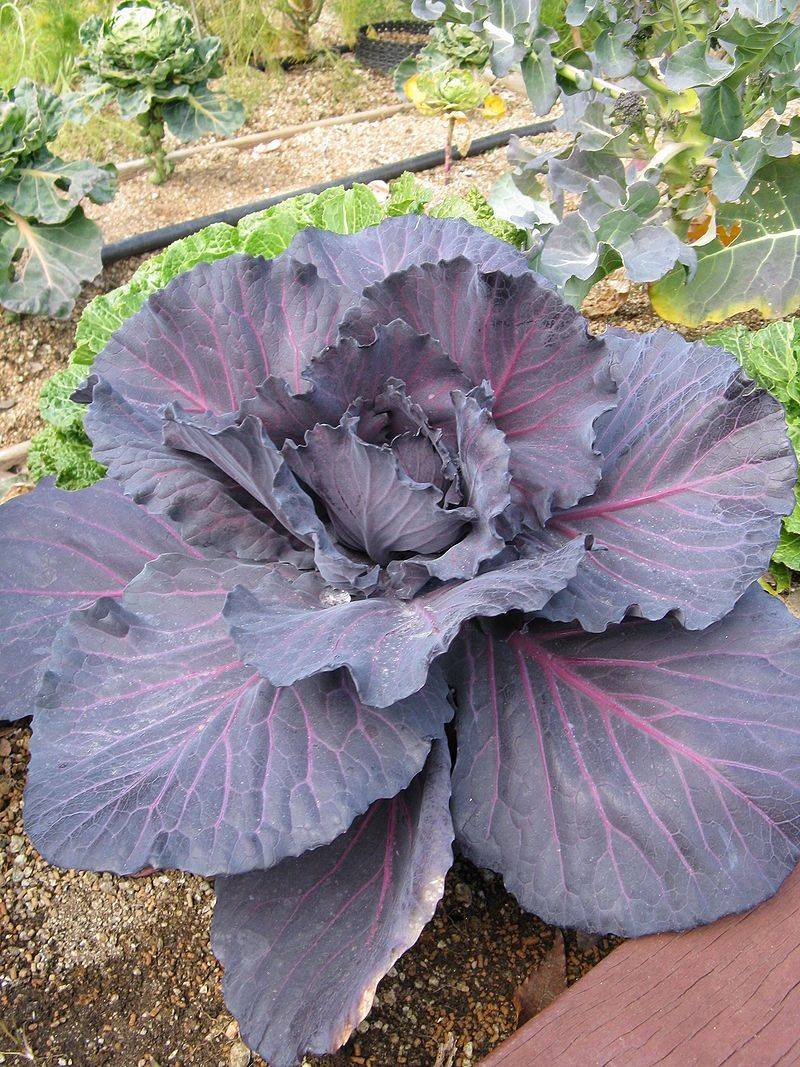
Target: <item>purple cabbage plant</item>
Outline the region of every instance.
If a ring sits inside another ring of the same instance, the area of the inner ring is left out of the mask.
[[[238,255],[193,268],[156,293],[113,334],[79,393],[96,458],[109,469],[104,481],[71,494],[48,483],[0,508],[2,710],[7,718],[35,712],[24,817],[34,845],[54,864],[131,874],[151,865],[216,877],[212,946],[225,967],[224,992],[245,1040],[277,1067],[338,1047],[368,1012],[378,981],[432,918],[455,847],[476,864],[499,872],[522,905],[551,923],[625,935],[687,928],[754,905],[776,891],[800,852],[800,625],[757,583],[794,501],[795,464],[779,403],[747,379],[729,353],[666,331],[596,337],[515,249],[465,222],[399,217],[349,236],[307,229],[274,261]]]

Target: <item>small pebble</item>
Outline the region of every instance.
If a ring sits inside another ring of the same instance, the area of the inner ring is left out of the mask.
[[[249,1049],[241,1042],[236,1042],[231,1048],[229,1056],[229,1067],[247,1067],[251,1062],[251,1055]]]

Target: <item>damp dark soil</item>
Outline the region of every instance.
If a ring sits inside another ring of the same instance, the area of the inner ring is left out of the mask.
[[[264,1061],[249,1057],[221,997],[221,971],[211,952],[208,933],[214,898],[212,882],[171,870],[135,878],[60,870],[43,861],[25,836],[22,824],[22,794],[27,761],[29,729],[18,726],[0,729],[0,1064],[33,1064],[44,1067],[239,1067]],[[448,877],[444,898],[417,944],[400,959],[379,986],[374,1007],[343,1050],[333,1056],[310,1058],[313,1067],[396,1067],[470,1067],[513,1031],[517,1022],[513,994],[550,952],[558,931],[521,910],[497,877],[459,859]],[[615,939],[595,939],[564,931],[567,982],[574,982],[614,946]]]

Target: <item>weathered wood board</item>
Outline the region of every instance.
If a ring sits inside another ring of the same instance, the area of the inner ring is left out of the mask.
[[[623,944],[554,1002],[483,1060],[480,1067],[649,1067],[656,1064],[677,1067],[765,1067],[800,1064],[800,868],[793,873],[773,899],[751,911],[687,933],[653,935]]]

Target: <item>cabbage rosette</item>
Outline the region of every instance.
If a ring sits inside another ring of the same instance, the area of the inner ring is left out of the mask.
[[[794,501],[795,464],[780,405],[746,378],[729,353],[669,332],[595,336],[514,248],[461,221],[404,216],[346,237],[309,228],[274,260],[236,255],[192,268],[153,296],[113,334],[80,392],[95,458],[109,469],[103,482],[70,494],[48,483],[0,508],[2,711],[7,718],[34,714],[25,818],[34,845],[54,864],[131,874],[149,865],[218,877],[212,945],[225,967],[224,992],[245,1040],[276,1067],[340,1046],[369,1010],[376,984],[433,915],[456,845],[472,862],[499,872],[522,905],[552,923],[626,935],[687,928],[752,906],[773,893],[796,863],[800,846],[800,629],[783,605],[757,585]]]

